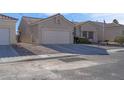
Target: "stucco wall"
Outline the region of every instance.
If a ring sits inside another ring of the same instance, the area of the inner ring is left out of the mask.
[[[33,25],[29,28],[31,28],[30,31],[32,35],[32,43],[34,43],[38,44],[39,42],[39,30],[37,29],[39,29],[38,25]]]
[[[102,28],[101,26],[96,28],[98,29],[97,32],[98,41],[103,41],[103,27]]]
[[[114,41],[115,37],[118,36],[122,35],[122,31],[124,31],[124,27],[123,26],[120,26],[116,27],[109,27],[105,29],[105,39],[109,40],[110,41]]]

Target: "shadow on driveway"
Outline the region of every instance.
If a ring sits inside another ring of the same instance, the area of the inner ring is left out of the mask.
[[[0,45],[0,58],[11,57],[24,56],[37,55],[27,49],[20,46],[14,45],[10,46],[12,45]]]
[[[36,55],[36,54],[25,48],[21,46],[17,45],[12,45],[12,47],[16,50],[20,57],[21,56],[25,56]]]
[[[54,45],[50,44],[52,45],[48,44],[50,45],[46,44],[44,45],[42,45],[42,46],[53,49],[54,50],[64,53],[71,53],[75,54],[90,55],[109,55],[107,51],[105,51],[107,50],[102,48],[90,46],[78,44],[52,44]]]

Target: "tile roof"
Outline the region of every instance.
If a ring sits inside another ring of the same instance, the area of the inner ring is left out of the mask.
[[[43,18],[37,18],[24,16],[23,17],[29,25],[30,24],[31,24],[41,20],[43,20]]]
[[[6,15],[0,14],[0,19],[11,20],[19,20],[17,18],[11,17]]]

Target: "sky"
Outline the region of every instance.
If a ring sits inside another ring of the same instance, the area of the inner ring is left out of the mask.
[[[71,21],[76,22],[82,22],[91,20],[92,21],[96,21],[103,22],[104,19],[106,22],[106,23],[110,23],[114,20],[112,19],[117,19],[118,20],[120,24],[124,24],[124,12],[123,14],[117,13],[119,14],[115,13],[60,13],[65,16],[64,17]],[[18,19],[16,26],[16,32],[18,29],[18,27],[22,16],[26,16],[40,18],[46,18],[52,15],[57,14],[55,13],[4,13],[4,14]]]

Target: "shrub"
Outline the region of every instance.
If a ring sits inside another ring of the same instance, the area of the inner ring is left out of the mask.
[[[79,43],[84,44],[91,44],[91,43],[88,39],[84,38],[79,38]]]
[[[109,44],[109,40],[104,40],[104,41],[106,44],[107,46]]]
[[[114,41],[120,44],[121,45],[123,45],[124,43],[124,36],[117,36]]]
[[[109,40],[104,40],[104,42],[109,42]]]

